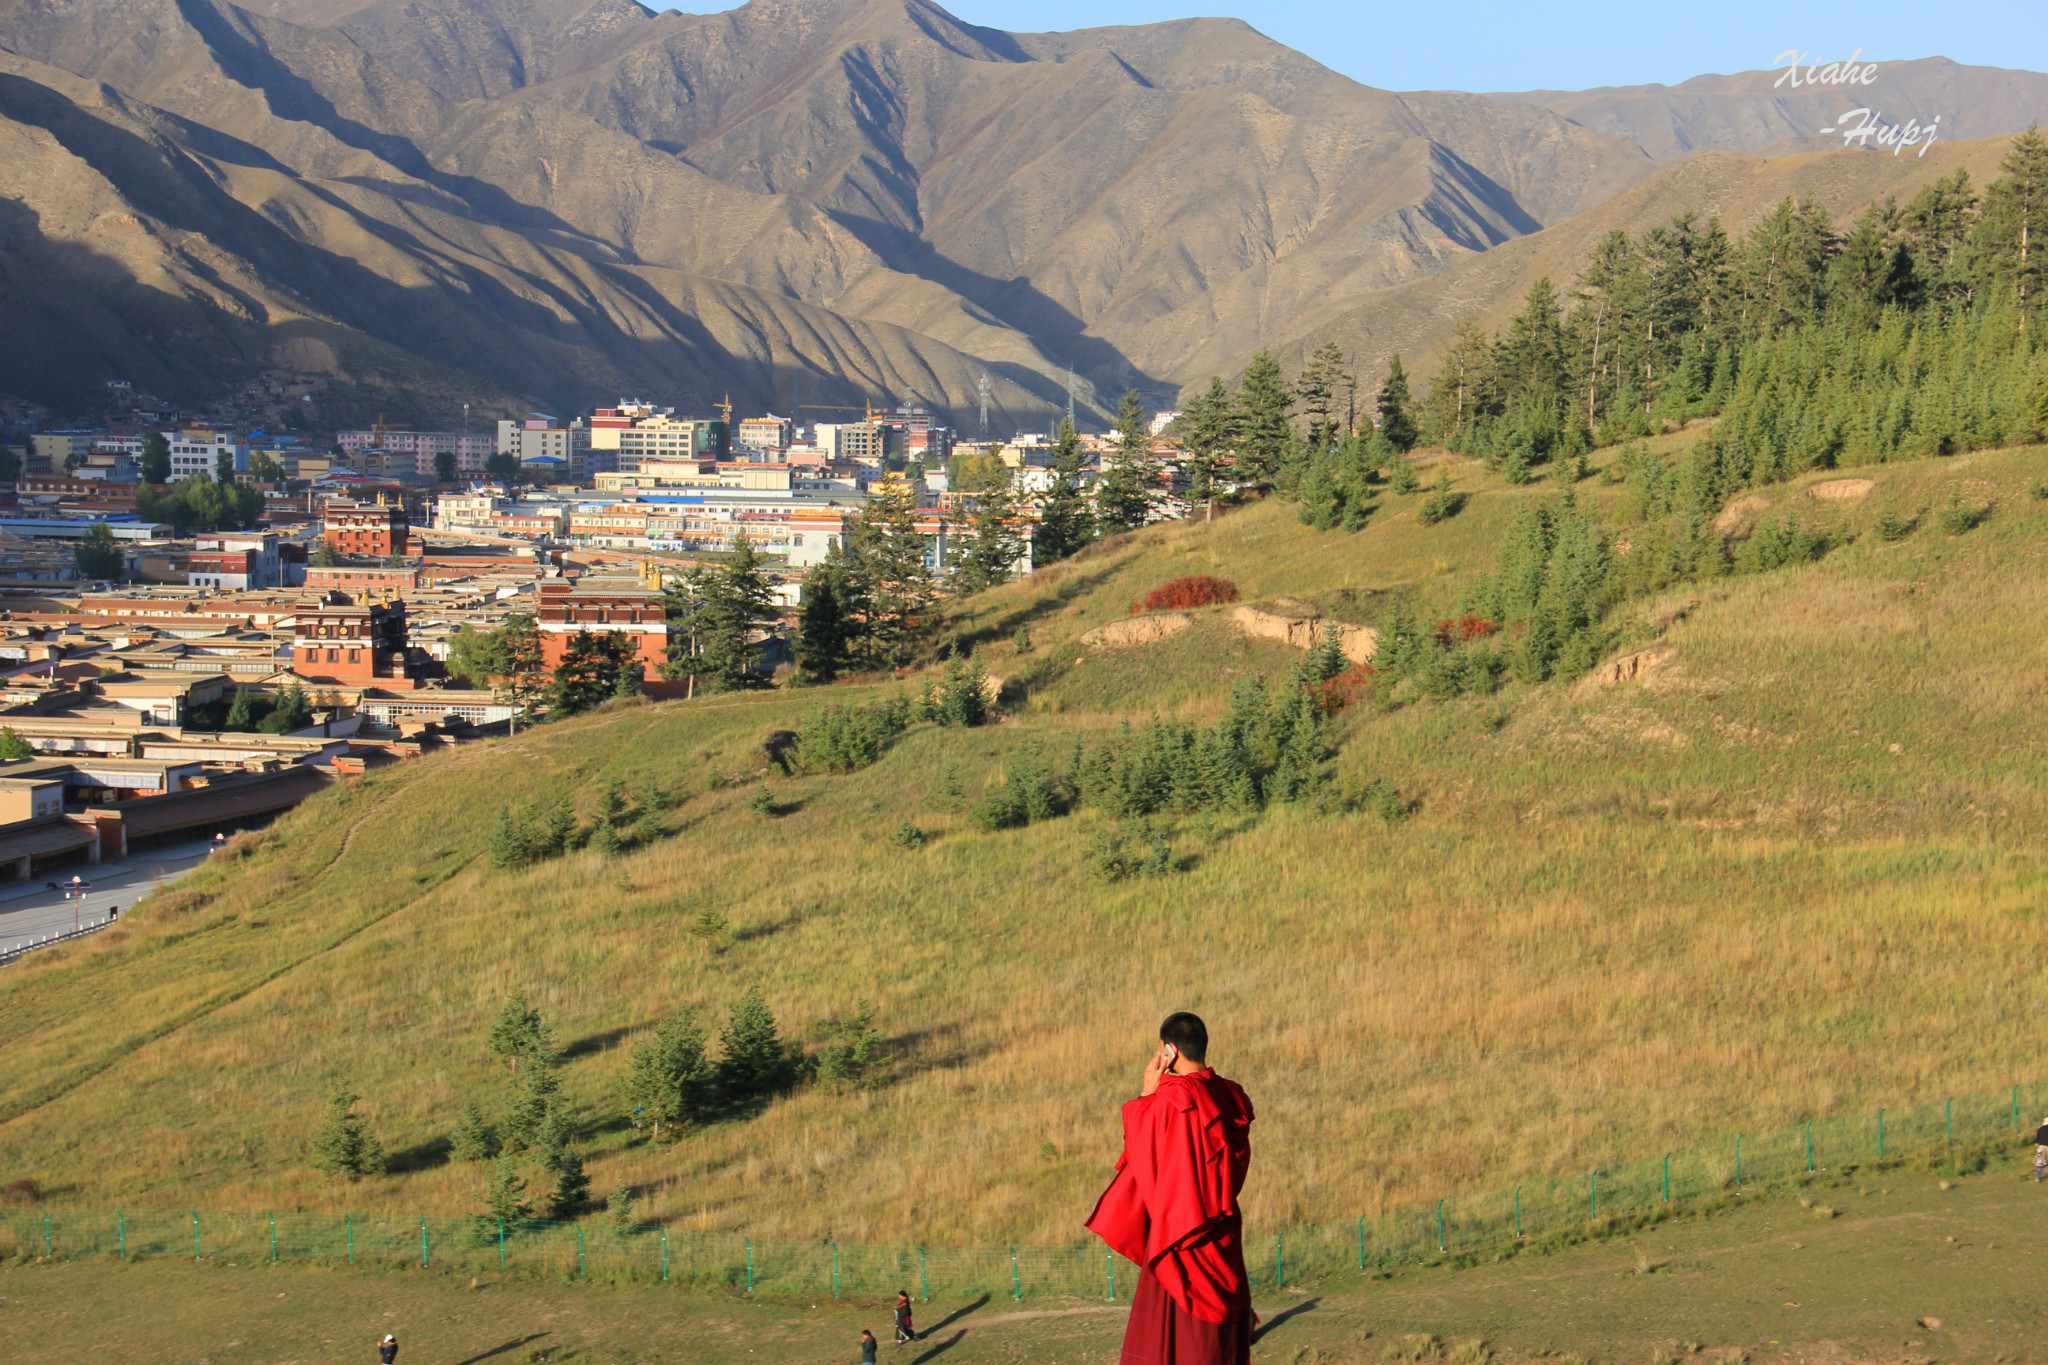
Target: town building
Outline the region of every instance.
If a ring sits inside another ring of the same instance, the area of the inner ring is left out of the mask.
[[[790,419],[769,414],[761,417],[744,419],[739,423],[735,438],[735,451],[779,460],[782,454],[791,446],[793,438],[793,425]]]
[[[565,427],[556,425],[554,418],[536,413],[522,422],[502,419],[497,425],[496,454],[514,456],[523,468],[541,461],[578,479],[585,473],[593,433],[578,418]]]
[[[32,454],[38,461],[47,462],[51,471],[66,470],[68,465],[81,460],[105,438],[106,433],[97,429],[68,429],[32,433],[30,438]]]
[[[661,588],[648,579],[587,577],[575,580],[559,579],[542,581],[536,588],[536,624],[540,635],[545,669],[552,672],[561,662],[571,641],[580,632],[623,634],[633,638],[636,657],[650,674],[666,660],[668,639],[665,599]]]
[[[278,537],[273,534],[255,535],[222,535],[197,538],[187,561],[186,582],[191,586],[225,590],[267,589],[288,586],[288,565],[281,552]],[[303,572],[302,563],[291,566]]]
[[[386,557],[408,554],[410,527],[409,518],[403,504],[397,501],[365,503],[341,499],[330,499],[323,508],[323,536],[327,543],[341,554]]]
[[[249,449],[247,444],[230,432],[206,428],[187,428],[168,434],[171,481],[197,476],[215,477],[221,468],[223,456],[227,457],[228,467],[234,473],[246,472],[249,467]]]
[[[331,592],[299,612],[293,624],[292,671],[310,682],[348,686],[373,686],[389,690],[414,690],[419,684],[419,669],[410,656],[405,602],[356,604],[345,594]]]
[[[408,457],[402,472],[432,476],[436,473],[434,455],[444,451],[455,455],[457,475],[482,475],[490,456],[498,451],[498,437],[492,432],[411,431],[369,429],[337,431],[336,442],[353,462],[361,463],[366,452],[380,450],[390,456]]]

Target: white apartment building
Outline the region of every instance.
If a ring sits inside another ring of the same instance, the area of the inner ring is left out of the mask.
[[[217,473],[219,458],[224,453],[232,456],[232,470],[240,474],[249,470],[249,451],[246,442],[237,439],[232,433],[206,429],[184,429],[169,436],[170,475],[173,482],[198,475],[212,477]]]

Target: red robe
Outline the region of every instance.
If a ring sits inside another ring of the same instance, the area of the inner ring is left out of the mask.
[[[1249,1284],[1243,1261],[1238,1197],[1248,1169],[1252,1105],[1240,1087],[1207,1069],[1187,1076],[1166,1075],[1153,1095],[1130,1100],[1122,1108],[1125,1144],[1115,1177],[1086,1224],[1114,1250],[1142,1268],[1125,1345],[1124,1360],[1201,1365],[1224,1365],[1247,1358],[1251,1320]]]

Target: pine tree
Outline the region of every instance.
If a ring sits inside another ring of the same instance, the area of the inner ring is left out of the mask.
[[[516,870],[529,866],[539,859],[536,836],[524,814],[510,806],[500,807],[497,819],[488,841],[488,851],[493,866],[503,870]]]
[[[1418,434],[1408,411],[1412,401],[1400,356],[1397,352],[1391,359],[1389,371],[1376,400],[1376,408],[1379,419],[1379,437],[1395,451],[1404,454],[1417,444]]]
[[[2048,143],[2036,126],[2015,137],[2000,165],[2001,178],[1990,186],[1985,197],[1982,217],[1970,245],[1971,269],[1989,290],[2004,289],[2018,303],[2021,316],[2029,316],[2038,308],[2048,281]]]
[[[1324,450],[1336,444],[1342,424],[1335,419],[1335,400],[1337,388],[1346,381],[1347,369],[1345,355],[1334,341],[1326,341],[1313,353],[1295,384],[1295,395],[1308,421],[1307,445],[1311,452]]]
[[[567,794],[559,793],[544,807],[536,835],[536,850],[542,858],[559,857],[573,846],[577,822]]]
[[[36,756],[36,752],[32,745],[22,738],[10,727],[0,728],[0,761],[14,762],[30,759]]]
[[[594,633],[581,627],[569,639],[549,690],[551,708],[566,717],[590,710],[618,693],[621,671],[632,667],[636,652],[634,638],[617,632]]]
[[[455,452],[443,450],[434,453],[433,458],[436,479],[438,483],[447,484],[455,482],[457,468]]]
[[[153,485],[161,485],[169,482],[171,474],[170,445],[167,435],[152,427],[143,434],[140,472],[142,480]]]
[[[702,685],[715,692],[736,691],[765,684],[767,680],[761,668],[761,643],[755,638],[777,619],[772,590],[762,569],[763,559],[744,531],[735,538],[727,561],[714,572],[700,575],[694,587],[695,606],[687,621],[693,646],[688,669]]]
[[[473,1162],[491,1159],[497,1152],[497,1135],[485,1118],[480,1106],[472,1102],[464,1105],[451,1140],[451,1156],[458,1161]]]
[[[506,1061],[512,1075],[518,1076],[521,1061],[549,1061],[553,1055],[552,1037],[539,1010],[530,1004],[524,992],[517,989],[505,998],[486,1036],[486,1049],[495,1058]]]
[[[527,1065],[518,1075],[514,1083],[512,1099],[501,1132],[503,1151],[518,1151],[534,1148],[546,1152],[560,1135],[554,1131],[563,1121],[558,1112],[562,1083],[550,1061],[530,1057]]]
[[[1238,389],[1236,418],[1238,470],[1245,479],[1278,480],[1290,472],[1287,467],[1293,435],[1288,415],[1292,398],[1280,367],[1269,351],[1260,351],[1248,365]]]
[[[256,719],[252,695],[247,687],[237,687],[234,699],[223,723],[225,731],[245,732],[255,729]]]
[[[775,1020],[756,987],[751,987],[732,1005],[720,1041],[721,1055],[714,1072],[718,1091],[727,1104],[744,1104],[771,1096],[788,1088],[796,1079],[797,1061],[792,1049],[780,1039]]]
[[[1081,485],[1082,451],[1072,424],[1063,420],[1059,425],[1050,462],[1051,484],[1041,509],[1033,541],[1033,565],[1047,565],[1071,556],[1096,538],[1094,519]]]
[[[646,1129],[658,1144],[665,1133],[672,1139],[679,1129],[701,1119],[709,1103],[712,1069],[706,1058],[705,1035],[693,1011],[685,1009],[660,1022],[653,1036],[635,1045],[623,1084],[625,1100],[631,1107],[628,1119],[636,1129]]]
[[[532,1213],[531,1205],[526,1201],[527,1185],[519,1176],[516,1162],[510,1157],[498,1157],[490,1167],[484,1201],[490,1217],[501,1224],[516,1224],[529,1218]]]
[[[331,1176],[346,1178],[352,1183],[368,1175],[382,1174],[386,1167],[386,1159],[381,1145],[369,1129],[366,1121],[352,1111],[359,1097],[345,1086],[339,1086],[331,1095],[326,1120],[312,1142],[311,1150],[313,1167]]]
[[[797,656],[806,681],[830,684],[848,664],[851,638],[856,625],[848,610],[848,567],[842,548],[834,543],[822,564],[813,569],[805,580],[798,621]]]
[[[930,562],[928,540],[916,527],[915,495],[907,489],[876,494],[848,525],[849,577],[867,627],[859,641],[863,663],[876,669],[907,666],[923,648],[936,623],[937,592]]]
[[[1115,448],[1095,489],[1095,518],[1106,535],[1140,528],[1148,522],[1156,495],[1156,472],[1149,455],[1149,434],[1138,395],[1134,392],[1124,393],[1113,426]]]
[[[638,1224],[636,1213],[636,1198],[630,1187],[620,1186],[611,1191],[606,1200],[607,1217],[614,1232],[622,1236],[630,1234]]]
[[[570,1152],[564,1154],[556,1170],[556,1181],[548,1199],[547,1213],[550,1219],[561,1221],[573,1220],[585,1210],[590,1198],[591,1183],[580,1155]]]
[[[1023,537],[1018,528],[1018,501],[1005,473],[1001,482],[985,488],[976,496],[969,522],[971,532],[962,549],[956,554],[950,590],[957,596],[967,596],[1008,581],[1013,575],[1015,563],[1024,553]]]
[[[88,579],[103,580],[119,580],[125,569],[125,561],[110,529],[104,521],[96,521],[74,551],[75,561],[81,574]]]
[[[1176,426],[1186,457],[1190,485],[1189,496],[1193,502],[1206,503],[1214,496],[1214,486],[1221,459],[1233,444],[1235,432],[1235,407],[1233,398],[1220,377],[1212,376],[1207,389],[1188,400]]]

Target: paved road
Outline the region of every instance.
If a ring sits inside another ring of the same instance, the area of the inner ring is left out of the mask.
[[[116,864],[78,865],[39,875],[24,884],[1,884],[0,897],[0,953],[39,938],[106,921],[110,908],[118,905],[124,913],[157,886],[174,881],[206,859],[212,846],[210,839],[144,851]],[[67,882],[73,874],[83,876],[91,885],[82,897],[68,898],[44,888],[47,881]]]

